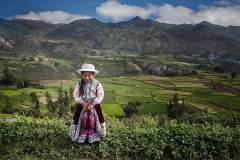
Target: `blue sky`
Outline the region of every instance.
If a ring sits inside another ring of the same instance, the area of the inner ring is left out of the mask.
[[[203,20],[222,25],[240,25],[239,18],[240,20],[240,0],[109,0],[91,0],[87,1],[79,0],[2,0],[0,7],[0,17],[5,19],[20,18],[42,20],[52,23],[68,23],[74,20],[79,19],[91,18],[94,17],[106,22],[107,21],[117,22],[130,19],[136,16],[153,19],[162,22],[179,24],[182,23],[197,23]]]
[[[27,14],[31,11],[38,12],[49,10],[51,11],[56,10],[61,10],[73,13],[88,15],[93,17],[97,17],[96,12],[96,7],[100,5],[102,3],[107,1],[103,0],[91,0],[87,1],[81,0],[21,0],[3,0],[1,1],[0,10],[0,14],[1,18],[9,18],[15,15],[23,14]],[[197,10],[200,4],[201,5],[210,5],[215,1],[213,0],[120,0],[119,2],[123,3],[124,4],[135,5],[144,7],[146,4],[150,3],[159,5],[165,3],[167,3],[175,5],[181,5],[186,6],[195,10]]]

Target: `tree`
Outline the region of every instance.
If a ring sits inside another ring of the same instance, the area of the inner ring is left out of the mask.
[[[233,72],[232,74],[231,72],[231,81],[234,81],[235,77],[236,79],[237,73]]]
[[[30,56],[32,57],[29,57],[28,61],[34,61],[35,60],[34,57]]]
[[[46,99],[47,103],[47,108],[50,113],[55,113],[56,109],[56,108],[52,100],[52,98],[48,91],[46,91],[45,94]]]
[[[71,87],[69,89],[69,99],[70,101],[74,100],[73,93],[74,89],[75,88]]]
[[[217,73],[224,73],[224,68],[221,67],[221,66],[218,66],[214,67],[214,72]]]
[[[39,62],[41,62],[43,61],[42,57],[38,57],[39,59],[38,58]]]
[[[13,109],[12,105],[10,101],[10,99],[7,95],[5,98],[5,104],[3,108],[2,112],[6,114],[10,114],[13,113]]]
[[[133,114],[138,112],[137,107],[141,105],[141,103],[137,101],[132,102],[131,100],[130,103],[129,101],[127,105],[125,105],[125,108],[124,106],[123,110],[125,113],[126,117],[128,117],[128,118],[133,116]]]
[[[54,66],[56,67],[60,65],[60,63],[58,62],[54,62]]]
[[[183,112],[184,99],[181,100],[183,101],[179,101],[179,98],[177,93],[175,93],[171,99],[170,98],[167,110],[168,116],[172,118],[177,118],[181,116]]]
[[[23,61],[27,61],[27,59],[28,58],[24,57],[20,60]]]
[[[67,110],[69,105],[69,99],[66,91],[63,96],[63,91],[62,86],[58,88],[58,114],[60,118],[67,114]]]
[[[13,85],[14,83],[14,77],[9,68],[7,67],[6,67],[3,72],[3,77],[1,81],[1,83],[5,84],[6,85]]]
[[[40,109],[39,100],[35,92],[31,92],[30,94],[32,103],[33,104],[33,108],[32,112],[33,116],[38,117],[40,116]]]
[[[127,73],[128,65],[128,61],[126,53],[123,53],[122,66],[123,64],[124,73]]]
[[[63,102],[66,109],[67,111],[69,107],[69,98],[68,93],[65,89],[64,93],[64,97]]]
[[[23,79],[18,79],[16,83],[17,84],[17,88],[23,88],[27,87],[31,85],[31,82],[29,80]]]

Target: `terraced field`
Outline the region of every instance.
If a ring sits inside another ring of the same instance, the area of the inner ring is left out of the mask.
[[[235,112],[240,110],[240,96],[229,93],[220,92],[216,92],[204,85],[204,81],[210,81],[210,78],[221,80],[221,77],[205,76],[208,78],[200,80],[196,77],[192,76],[188,77],[163,77],[144,75],[139,76],[128,76],[124,77],[102,78],[96,78],[102,82],[105,92],[105,97],[102,105],[103,109],[106,114],[120,116],[124,114],[122,108],[126,104],[130,101],[137,101],[141,103],[138,109],[138,114],[158,114],[165,113],[169,99],[176,93],[182,98],[184,98],[184,102],[197,109],[204,109],[207,107],[210,112]],[[40,83],[44,85],[45,89],[37,89],[33,87],[30,87],[22,89],[17,89],[14,87],[1,87],[0,92],[1,96],[0,100],[2,105],[4,104],[4,96],[9,96],[11,101],[15,107],[23,107],[28,108],[31,100],[30,93],[34,91],[42,99],[44,99],[44,95],[47,90],[53,98],[57,98],[57,91],[58,87],[62,86],[64,90],[69,91],[69,88],[75,86],[77,79],[73,79],[71,80],[41,80]],[[41,108],[46,111],[46,104],[41,103]],[[235,84],[236,82],[228,82],[228,85]]]

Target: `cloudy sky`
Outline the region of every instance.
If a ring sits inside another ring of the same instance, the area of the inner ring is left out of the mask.
[[[161,22],[177,24],[187,23],[192,24],[198,23],[202,21],[207,21],[216,24],[225,26],[234,25],[240,26],[240,0],[90,0],[86,1],[82,0],[1,0],[0,11],[0,17],[6,19],[22,18],[26,19],[41,20],[51,23],[68,23],[77,19],[81,19],[96,18],[104,22],[117,22],[131,19],[136,16],[139,16],[145,19],[152,19]]]

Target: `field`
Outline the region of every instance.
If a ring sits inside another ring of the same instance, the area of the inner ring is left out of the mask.
[[[159,114],[166,113],[167,103],[176,92],[185,103],[198,110],[203,110],[207,108],[209,112],[235,112],[240,110],[240,99],[239,95],[235,95],[227,92],[218,92],[211,89],[204,85],[204,81],[217,80],[223,83],[224,82],[235,87],[238,80],[233,82],[227,81],[226,79],[222,79],[224,75],[205,75],[205,78],[200,80],[198,76],[174,77],[164,77],[144,75],[137,76],[130,76],[107,78],[100,78],[96,77],[103,85],[105,92],[105,96],[102,105],[103,110],[107,115],[114,116],[120,116],[125,115],[122,108],[130,101],[137,101],[142,104],[138,107],[138,114]],[[21,107],[27,109],[31,107],[31,101],[30,92],[36,92],[40,99],[42,111],[47,111],[44,101],[45,92],[48,91],[52,97],[56,99],[58,94],[57,91],[58,87],[62,86],[64,90],[69,91],[69,87],[74,87],[78,79],[73,79],[71,80],[43,80],[38,81],[46,87],[43,89],[38,89],[34,87],[30,87],[21,89],[17,89],[13,86],[9,87],[1,86],[0,91],[1,96],[0,100],[1,108],[5,103],[4,96],[9,96],[12,104],[16,107]]]

